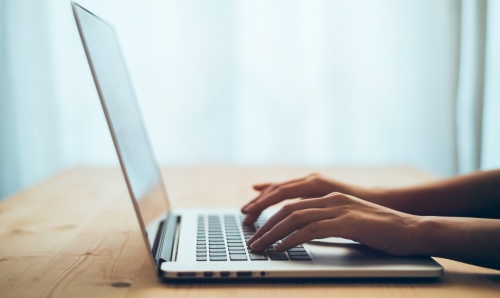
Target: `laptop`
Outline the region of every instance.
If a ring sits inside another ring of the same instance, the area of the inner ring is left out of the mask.
[[[158,271],[158,276],[163,280],[238,279],[309,278],[393,277],[434,278],[442,274],[443,268],[430,257],[397,257],[384,254],[352,241],[339,238],[312,241],[283,252],[276,252],[273,245],[263,253],[256,254],[244,244],[266,220],[266,212],[250,227],[242,223],[243,217],[238,209],[171,209],[169,200],[156,159],[151,148],[132,85],[115,31],[111,25],[76,3],[72,3],[75,19],[102,106],[144,239],[149,254]]]

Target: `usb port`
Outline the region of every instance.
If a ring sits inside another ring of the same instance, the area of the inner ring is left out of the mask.
[[[209,271],[205,272],[202,274],[206,277],[211,277],[215,274],[213,272]]]
[[[243,271],[241,272],[237,272],[237,277],[250,277],[252,276],[252,272],[250,271]]]
[[[196,277],[196,272],[181,272],[177,273],[177,276],[180,277]]]
[[[223,277],[229,277],[230,276],[230,272],[228,271],[222,271],[221,273],[220,271],[220,276]]]

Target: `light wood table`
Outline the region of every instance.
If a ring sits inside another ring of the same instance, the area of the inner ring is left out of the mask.
[[[139,229],[121,172],[118,168],[76,168],[63,172],[32,188],[0,202],[0,297],[74,297],[78,296],[107,297],[293,297],[307,298],[324,297],[500,297],[500,272],[442,259],[437,259],[445,268],[445,275],[437,282],[406,281],[340,280],[316,283],[312,282],[240,283],[167,284],[158,282],[153,266],[147,260],[147,252],[140,236]],[[254,182],[286,180],[310,173],[314,169],[299,167],[279,167],[253,168],[231,167],[166,168],[164,176],[174,207],[238,207],[255,195],[250,186]],[[432,175],[409,168],[393,167],[389,168],[327,168],[314,170],[337,179],[369,186],[398,186],[414,184],[432,180]]]

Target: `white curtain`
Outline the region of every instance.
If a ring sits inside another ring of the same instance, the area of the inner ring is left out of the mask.
[[[307,164],[319,166],[358,165],[409,165],[445,176],[500,165],[499,83],[500,61],[500,3],[496,1],[368,0],[346,1],[265,1],[81,0],[81,4],[109,21],[116,27],[157,157],[162,164]],[[0,46],[0,197],[29,186],[64,168],[80,164],[117,164],[116,158],[74,21],[69,0],[3,0],[3,42]]]

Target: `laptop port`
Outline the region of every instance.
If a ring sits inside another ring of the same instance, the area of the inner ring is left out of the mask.
[[[242,272],[237,272],[237,277],[250,277],[252,276],[252,272],[250,271],[244,271]]]
[[[204,277],[211,277],[215,274],[214,273],[210,271],[211,272],[205,272],[203,273]]]
[[[266,274],[266,272],[265,271],[261,271],[260,274],[261,276],[265,276]]]
[[[230,272],[228,271],[222,271],[221,273],[220,271],[220,276],[223,277],[229,277],[230,276]]]
[[[181,272],[177,273],[177,276],[180,277],[196,277],[196,272]]]

